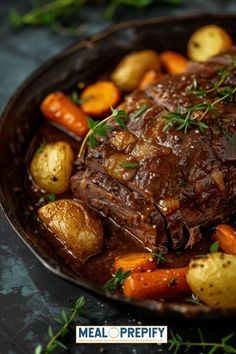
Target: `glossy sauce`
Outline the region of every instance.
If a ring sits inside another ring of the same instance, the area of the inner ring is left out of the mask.
[[[144,252],[142,244],[135,239],[124,230],[119,227],[111,220],[100,215],[104,229],[104,242],[102,250],[97,254],[87,259],[83,264],[73,257],[70,253],[55,236],[40,222],[37,216],[37,210],[42,204],[38,206],[38,202],[42,194],[33,184],[29,174],[28,174],[26,183],[27,187],[30,191],[31,203],[30,209],[35,221],[34,226],[41,237],[46,238],[55,252],[61,257],[62,262],[69,265],[73,271],[79,274],[84,278],[95,284],[102,286],[112,275],[113,265],[115,258],[121,254],[132,252]],[[66,141],[72,145],[76,157],[79,150],[80,142],[48,123],[43,122],[31,143],[27,155],[27,165],[29,165],[33,155],[39,146],[44,142]],[[194,255],[207,253],[212,242],[209,236],[209,231],[206,231],[206,236],[191,249],[186,250],[179,252],[169,252],[165,257],[167,261],[160,264],[160,268],[173,268],[186,266]],[[57,196],[57,199],[68,198],[73,198],[71,193],[67,193]]]

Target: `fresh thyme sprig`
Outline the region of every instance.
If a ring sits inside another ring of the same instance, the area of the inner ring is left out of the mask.
[[[166,115],[161,117],[166,120],[167,120],[167,124],[163,127],[163,132],[167,131],[171,127],[175,125],[173,124],[177,124],[177,130],[183,130],[185,135],[190,127],[191,126],[198,126],[199,130],[203,132],[203,130],[209,128],[207,124],[202,121],[206,114],[212,110],[216,109],[216,105],[230,97],[232,97],[236,92],[236,87],[226,92],[226,94],[212,102],[205,104],[197,104],[191,107],[186,108],[184,112],[181,112],[179,103],[176,112],[170,112]],[[199,118],[192,117],[193,112],[194,113],[198,111],[203,111]]]
[[[33,9],[26,13],[20,13],[14,9],[10,12],[9,17],[9,21],[13,28],[20,28],[24,26],[31,25],[29,26],[45,25],[49,26],[55,31],[60,33],[62,32],[60,28],[63,25],[58,21],[64,21],[70,19],[74,19],[76,13],[85,5],[89,5],[90,1],[88,0],[51,0],[46,3],[42,3],[38,0],[37,5],[33,7]],[[157,0],[100,0],[101,4],[105,5],[105,17],[111,19],[114,15],[120,5],[125,6],[131,7],[139,9],[144,8],[155,2]],[[72,35],[76,35],[80,32],[78,26],[75,28],[71,26],[67,27],[63,26],[63,33],[68,32]],[[183,0],[163,0],[168,4],[176,5],[180,4]]]
[[[203,334],[200,328],[198,328],[198,329],[200,340],[199,342],[184,341],[182,337],[178,334],[174,334],[173,331],[170,331],[171,337],[168,342],[170,344],[169,349],[170,350],[174,350],[173,354],[178,354],[181,349],[181,353],[189,351],[189,349],[195,347],[206,348],[210,348],[210,349],[207,354],[212,354],[219,350],[223,351],[225,353],[236,353],[236,348],[232,346],[232,345],[228,343],[230,339],[234,336],[234,333],[229,334],[229,335],[222,338],[220,342],[206,342],[204,339]]]
[[[48,327],[48,334],[50,338],[50,339],[46,346],[44,347],[40,344],[37,345],[35,349],[35,354],[48,354],[52,352],[57,349],[67,349],[66,345],[62,342],[62,341],[67,333],[68,334],[71,325],[80,311],[83,307],[85,303],[85,298],[81,295],[76,301],[74,305],[70,310],[70,312],[63,310],[62,310],[60,318],[55,318],[55,320],[61,327],[56,331],[55,332],[51,326]]]
[[[220,94],[220,93],[219,89],[223,87],[226,80],[229,76],[232,70],[236,69],[236,56],[231,57],[231,62],[227,67],[223,68],[219,68],[217,71],[218,76],[219,74],[219,80],[211,83],[213,87],[207,90],[198,87],[198,82],[196,78],[197,77],[193,77],[193,81],[190,87],[187,88],[186,92],[195,94],[198,96],[203,97],[207,95],[207,94],[214,93]],[[228,91],[229,90],[233,88],[227,86]],[[223,95],[227,93],[225,91],[225,93]]]
[[[19,28],[28,25],[54,25],[58,19],[65,18],[69,16],[80,8],[84,4],[86,0],[54,0],[44,4],[43,4],[33,8],[32,10],[24,14],[19,13],[15,10],[12,10],[9,15],[9,20],[11,25],[15,28]]]
[[[162,262],[166,262],[167,259],[165,257],[162,252],[158,252],[160,253],[154,253],[152,254],[156,257],[157,265],[158,265]]]
[[[113,118],[115,119],[115,120],[121,128],[125,129],[126,128],[126,124],[125,119],[127,119],[128,115],[126,111],[122,110],[114,109],[111,106],[112,113],[111,115],[101,121],[95,121],[87,116],[87,121],[90,129],[82,142],[78,156],[81,157],[87,142],[89,139],[89,144],[91,147],[95,147],[97,145],[98,141],[97,137],[99,136],[105,138],[107,137],[108,132],[111,132],[112,128],[111,126],[106,123]]]
[[[116,289],[118,284],[123,285],[123,284],[125,280],[130,274],[130,271],[122,272],[122,268],[119,268],[116,273],[115,276],[110,279],[104,284],[103,288],[105,289],[114,290]]]
[[[165,132],[171,127],[177,124],[177,129],[178,131],[183,130],[185,135],[190,127],[191,126],[196,126],[202,131],[205,129],[209,128],[208,125],[201,121],[194,118],[192,118],[192,113],[198,111],[204,111],[212,109],[212,108],[207,107],[209,106],[205,104],[198,104],[192,107],[188,108],[183,112],[181,112],[180,105],[179,103],[176,112],[170,112],[166,115],[161,117],[167,121],[167,122],[163,129],[163,132]]]
[[[124,110],[118,109],[114,109],[112,106],[111,108],[112,114],[115,119],[115,120],[119,125],[120,127],[125,129],[127,125],[125,121],[125,119],[126,121],[129,117],[126,111]]]

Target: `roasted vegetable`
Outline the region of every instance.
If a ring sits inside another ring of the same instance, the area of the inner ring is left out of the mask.
[[[135,52],[127,55],[122,59],[113,72],[111,76],[112,81],[119,87],[125,91],[130,91],[137,88],[142,79],[144,74],[149,70],[153,69],[159,71],[160,69],[160,62],[158,54],[152,50],[142,50],[144,51]]]
[[[68,199],[60,200],[48,204],[42,207],[38,211],[39,217],[45,224],[56,236],[63,244],[66,249],[76,258],[82,261],[98,252],[101,249],[103,241],[103,229],[100,221],[85,205]]]
[[[204,302],[209,306],[227,308],[232,307],[236,307],[236,257],[232,255],[224,254],[225,253],[215,252],[202,257],[195,259],[190,262],[189,270],[187,274],[187,281],[192,291]]]
[[[224,31],[221,27],[214,25],[209,25],[200,28],[193,33],[190,38],[187,45],[187,50],[189,58],[193,60],[193,61],[197,61],[201,62],[206,60],[212,56],[219,54],[225,50],[229,49],[233,44],[232,40],[228,33]]]
[[[160,58],[161,64],[163,68],[168,72],[166,73],[177,74],[185,72],[188,64],[188,60],[183,56],[180,54],[176,52],[170,51],[166,51],[162,53],[161,52]]]
[[[43,101],[41,105],[41,110],[44,116],[49,119],[67,129],[80,137],[85,136],[89,129],[87,121],[81,109],[67,97],[64,93],[60,92],[53,92],[46,97]]]
[[[190,293],[190,288],[186,281],[186,273],[188,269],[186,266],[182,268],[170,269],[162,269],[150,272],[138,273],[133,273],[125,280],[124,285],[124,295],[131,297],[138,299],[161,299],[170,300],[186,294]]]
[[[113,272],[114,274],[121,268],[123,272],[129,271],[132,272],[137,272],[152,271],[157,269],[157,264],[155,255],[151,253],[140,253],[134,252],[132,253],[124,254],[118,257],[117,258],[114,263]]]
[[[116,107],[119,102],[121,98],[121,94],[120,91],[113,82],[109,81],[97,81],[97,82],[85,88],[81,95],[81,107],[83,111],[86,115],[99,118],[111,113],[111,107]]]
[[[164,75],[159,71],[153,70],[148,70],[144,75],[140,83],[139,84],[139,89],[143,90],[148,86],[151,84],[155,84],[156,83],[161,79],[162,79]]]
[[[30,170],[33,179],[36,185],[41,189],[45,190],[46,192],[58,194],[65,192],[69,189],[69,184],[70,178],[72,171],[72,167],[74,156],[73,151],[71,147],[67,142],[60,141],[55,143],[49,143],[43,147],[42,146],[42,151],[36,153],[31,161]]]
[[[224,224],[220,224],[222,225],[218,225],[214,234],[212,238],[213,238],[214,241],[218,241],[219,243],[220,248],[227,253],[232,254],[236,256],[236,232],[230,225]]]

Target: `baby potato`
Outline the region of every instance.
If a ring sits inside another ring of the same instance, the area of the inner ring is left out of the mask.
[[[76,258],[82,261],[98,252],[101,249],[103,241],[103,230],[101,222],[84,204],[67,199],[50,202],[49,204],[45,205],[38,210],[39,217],[45,224],[56,236],[63,244],[66,249]]]
[[[43,148],[42,152],[36,153],[31,161],[30,170],[33,179],[36,185],[47,192],[52,193],[59,194],[67,191],[69,188],[70,177],[72,172],[72,165],[74,157],[73,151],[71,147],[67,142],[60,141],[55,143],[49,143]]]
[[[236,256],[218,252],[209,254],[201,258],[195,259],[191,261],[187,275],[187,281],[192,291],[204,302],[209,306],[227,308],[236,307]]]
[[[189,58],[195,61],[202,62],[215,55],[219,54],[223,51],[229,49],[233,44],[232,40],[228,33],[218,26],[214,25],[209,25],[200,28],[192,34],[188,42],[187,49],[188,54]]]
[[[143,50],[126,55],[119,63],[112,73],[111,76],[112,81],[124,91],[131,91],[137,88],[142,79],[144,74],[149,70],[153,69],[154,70],[160,71],[160,62],[158,54],[152,50]]]

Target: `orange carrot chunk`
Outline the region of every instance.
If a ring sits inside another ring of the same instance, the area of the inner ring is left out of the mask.
[[[188,64],[188,60],[183,56],[178,53],[170,51],[166,51],[160,54],[161,65],[168,73],[175,74],[181,73],[185,72]]]
[[[158,82],[164,75],[162,73],[155,70],[148,70],[144,75],[139,85],[139,89],[143,90],[148,86],[151,84],[154,84]]]
[[[235,230],[229,225],[225,224],[221,224],[216,227],[216,230],[212,238],[215,240],[213,241],[218,241],[219,243],[220,248],[225,252],[234,255],[236,255],[236,230]]]
[[[125,254],[120,256],[115,260],[114,265],[113,271],[114,275],[118,270],[120,268],[121,268],[123,272],[129,271],[132,272],[138,272],[153,271],[157,269],[157,265],[156,258],[153,254],[149,253],[139,253],[135,252],[133,253]]]
[[[123,288],[124,295],[134,298],[139,299],[162,299],[169,300],[174,299],[179,296],[185,295],[191,292],[190,288],[186,280],[186,274],[189,267],[181,267],[183,268],[169,269],[162,269],[151,272],[137,273],[133,273],[125,280]]]
[[[81,137],[85,136],[89,129],[88,124],[84,115],[81,109],[68,98],[64,93],[60,92],[53,92],[46,97],[43,101],[40,108],[44,116],[50,120],[57,123],[72,132]]]
[[[110,107],[116,107],[119,102],[121,98],[121,94],[120,91],[113,82],[109,81],[97,81],[97,82],[85,88],[80,97],[81,97],[82,101],[81,106],[82,109],[85,114],[90,116],[99,118],[110,113]]]

